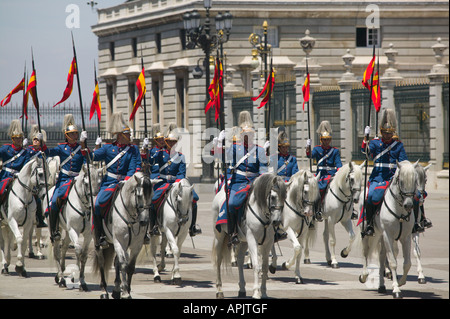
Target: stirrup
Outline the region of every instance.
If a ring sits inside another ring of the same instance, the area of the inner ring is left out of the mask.
[[[50,237],[52,244],[55,241],[60,241],[61,239],[61,235],[59,231],[60,230],[56,230],[53,232],[52,233]]]
[[[232,234],[228,245],[228,246],[235,245],[239,244],[240,242],[239,237],[238,239],[238,235],[239,234],[236,233]]]
[[[322,212],[318,211],[320,212],[316,212],[314,216],[315,218],[318,222],[322,222],[323,220]]]
[[[424,227],[420,224],[419,223],[415,223],[413,227],[412,233],[421,233],[425,231]]]
[[[421,222],[421,226],[424,228],[429,228],[433,226],[431,220],[427,219],[428,218],[424,218]]]
[[[105,236],[100,236],[99,240],[98,241],[98,247],[101,249],[107,249],[109,247],[109,243],[107,241]]]
[[[365,236],[370,236],[370,237],[374,236],[374,230],[373,226],[369,225],[368,225],[365,230],[364,233]]]
[[[150,236],[157,236],[161,235],[161,234],[157,225],[155,225],[150,231],[150,233],[149,231]]]

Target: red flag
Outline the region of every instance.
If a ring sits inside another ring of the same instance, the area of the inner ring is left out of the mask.
[[[274,71],[272,67],[271,70],[269,74],[264,87],[260,94],[256,97],[252,97],[252,100],[255,101],[259,98],[264,94],[264,96],[262,100],[258,109],[264,106],[269,100],[271,96],[275,84]]]
[[[23,78],[17,86],[1,101],[0,104],[2,107],[9,103],[11,99],[12,95],[13,95],[18,92],[24,90],[25,84],[25,79]]]
[[[36,83],[36,73],[34,69],[29,80],[29,82],[27,88],[26,95],[27,97],[29,93],[31,95],[33,102],[37,110],[39,107],[39,105],[37,103]]]
[[[369,81],[373,72],[375,64],[375,54],[372,59],[366,69],[364,73],[362,83],[366,88],[370,90]]]
[[[303,100],[303,110],[304,112],[304,108],[305,102],[309,102],[310,96],[310,75],[308,71],[303,87],[302,86]]]
[[[217,121],[219,117],[220,113],[221,103],[221,99],[223,95],[223,85],[222,87],[223,69],[222,64],[219,58],[216,58],[215,70],[213,79],[210,84],[208,91],[210,96],[210,100],[205,108],[205,114],[211,107],[215,107],[215,121]]]
[[[90,120],[91,120],[95,112],[97,112],[97,116],[99,121],[101,120],[101,113],[102,113],[100,100],[99,93],[99,88],[97,78],[95,81],[95,88],[91,105],[90,114]]]
[[[74,75],[77,74],[77,69],[75,57],[74,57],[70,66],[69,73],[68,72],[67,82],[68,82],[65,90],[64,91],[62,99],[56,104],[53,107],[63,102],[69,98],[72,92],[73,88],[73,83]]]
[[[374,74],[372,86],[373,87],[372,92],[372,100],[377,113],[378,111],[379,113],[381,106],[381,100],[380,91],[379,78],[378,71]]]
[[[146,91],[145,76],[145,72],[144,67],[141,72],[136,83],[136,85],[138,89],[138,96],[134,104],[134,106],[131,114],[129,119],[131,122],[134,118],[138,108],[140,107],[143,99],[145,95]]]

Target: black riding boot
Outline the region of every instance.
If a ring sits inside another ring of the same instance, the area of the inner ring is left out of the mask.
[[[322,222],[323,221],[322,212],[322,199],[319,199],[319,200],[315,202],[314,209],[314,217],[318,222]]]
[[[157,212],[155,208],[152,203],[150,210],[150,232],[149,232],[151,236],[156,236],[160,235],[160,232],[157,223]]]
[[[374,228],[373,224],[376,210],[377,206],[369,203],[366,203],[365,205],[366,219],[367,225],[364,232],[364,235],[369,236],[374,236]]]
[[[49,212],[50,232],[50,237],[52,244],[55,240],[58,241],[61,239],[61,235],[59,231],[59,209],[55,211],[50,206],[48,210]]]
[[[37,207],[36,212],[37,228],[44,228],[49,226],[45,223],[43,214],[41,200],[36,196],[35,195],[35,199]]]
[[[196,204],[194,206],[193,204],[192,215],[192,221],[190,226],[189,233],[191,237],[195,237],[194,236],[202,233],[202,231],[199,225],[196,225],[197,215],[197,210],[198,208]]]
[[[424,232],[424,228],[421,224],[422,219],[421,217],[419,221],[419,204],[414,202],[413,209],[415,219],[415,223],[413,227],[412,233],[416,233],[417,232],[419,233]]]
[[[421,218],[420,222],[421,224],[424,228],[428,228],[432,227],[432,223],[430,219],[426,218],[424,210],[424,206],[422,204],[420,207],[419,205],[421,212]]]
[[[237,231],[237,220],[236,215],[229,211],[227,212],[228,216],[228,221],[227,219],[228,225],[228,233],[231,237],[230,239],[229,246],[239,244],[240,240],[239,242]]]
[[[96,249],[105,249],[109,247],[103,228],[102,217],[95,214],[94,214],[93,218],[94,228],[94,244]]]

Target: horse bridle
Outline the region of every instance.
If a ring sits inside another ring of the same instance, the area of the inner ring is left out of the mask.
[[[167,199],[167,202],[170,208],[175,212],[177,219],[178,229],[175,235],[175,237],[178,236],[180,229],[181,231],[181,226],[185,224],[189,219],[189,212],[188,210],[187,214],[182,214],[178,206],[180,206],[177,204],[175,208],[175,205],[174,205],[172,197],[169,195]],[[179,192],[175,195],[178,196]],[[180,185],[182,186],[180,187],[186,187],[184,186]]]

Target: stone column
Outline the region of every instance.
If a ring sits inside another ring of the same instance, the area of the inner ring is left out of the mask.
[[[352,67],[352,63],[355,58],[354,56],[350,54],[350,49],[347,49],[347,53],[342,58],[344,61],[344,67],[346,71],[342,76],[338,83],[340,87],[340,126],[341,140],[346,142],[341,144],[340,150],[342,162],[345,163],[352,160],[352,153],[354,141],[353,142],[354,137],[353,130],[354,124],[351,102],[351,91],[353,86],[358,82],[355,76],[351,71]],[[349,125],[351,122],[353,125]]]
[[[391,42],[389,45],[389,49],[384,52],[387,58],[388,67],[382,77],[380,78],[382,91],[382,102],[381,107],[380,114],[382,114],[382,110],[388,108],[395,109],[394,88],[397,82],[403,79],[400,75],[395,67],[396,63],[395,59],[399,52],[393,49],[393,45]],[[377,130],[379,128],[374,128]]]
[[[265,107],[258,109],[261,102],[261,98],[253,102],[253,121],[255,129],[256,130],[265,128],[265,122],[264,118],[265,114]],[[260,93],[263,88],[265,79],[260,76],[260,72],[258,68],[251,71],[252,97],[257,97]]]
[[[442,63],[444,52],[447,48],[447,45],[441,43],[441,38],[438,38],[436,44],[432,46],[437,63],[432,67],[431,72],[427,75],[430,80],[430,163],[433,164],[430,169],[433,171],[437,172],[442,170],[444,144],[444,114],[442,96],[442,84],[444,80],[449,74],[447,67]],[[447,184],[448,182],[448,170],[447,172]]]

